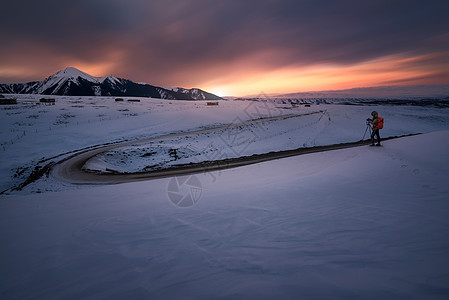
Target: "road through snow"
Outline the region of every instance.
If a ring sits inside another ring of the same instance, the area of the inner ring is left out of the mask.
[[[79,185],[86,184],[114,184],[175,176],[179,176],[198,173],[202,173],[248,165],[283,158],[299,155],[368,145],[371,141],[367,140],[354,142],[312,147],[299,148],[291,150],[279,151],[227,159],[180,165],[158,170],[145,172],[127,173],[109,173],[89,172],[84,170],[83,167],[89,159],[101,153],[120,147],[142,143],[147,143],[148,141],[162,139],[182,135],[186,135],[199,132],[195,132],[181,133],[137,141],[128,142],[102,147],[79,154],[73,156],[57,164],[52,171],[52,176],[60,180]],[[218,129],[216,128],[209,128],[201,131],[208,131]],[[400,137],[388,137],[383,140],[391,139]]]
[[[190,173],[199,173],[204,171],[205,164],[196,164],[192,165],[138,173],[114,174],[87,172],[82,169],[88,160],[101,153],[126,146],[143,144],[155,141],[159,141],[181,136],[186,136],[220,130],[231,130],[236,127],[252,125],[259,123],[274,121],[307,116],[315,114],[325,114],[326,111],[320,110],[307,113],[279,115],[259,118],[247,121],[237,122],[201,129],[176,133],[134,141],[127,141],[105,146],[101,146],[75,154],[57,163],[51,173],[56,178],[76,184],[111,184],[151,179],[183,174]],[[214,162],[214,166],[209,165],[209,169],[221,169],[254,163],[267,160],[269,159],[257,160],[253,158],[239,162],[236,162],[240,159],[229,161],[227,159],[225,163]],[[282,157],[292,156],[284,154]],[[279,156],[270,159],[279,157]]]

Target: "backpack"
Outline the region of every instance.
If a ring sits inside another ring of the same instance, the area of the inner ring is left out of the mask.
[[[384,119],[380,116],[378,116],[377,130],[378,129],[382,129],[384,124]]]

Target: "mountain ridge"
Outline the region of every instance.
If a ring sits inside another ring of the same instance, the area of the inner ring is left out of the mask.
[[[123,96],[146,97],[174,100],[222,100],[223,98],[197,88],[188,89],[180,88],[165,88],[143,83],[136,83],[128,79],[119,78],[112,75],[101,77],[96,77],[86,73],[73,67],[68,67],[57,72],[41,81],[35,81],[24,83],[0,84],[0,93],[17,94],[34,94],[51,95],[74,96]]]

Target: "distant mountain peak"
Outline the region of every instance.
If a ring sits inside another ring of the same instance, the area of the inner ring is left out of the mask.
[[[68,67],[48,77],[51,78],[56,78],[73,79],[82,78],[91,82],[98,83],[100,83],[107,79],[108,79],[112,82],[116,82],[117,78],[111,75],[110,75],[106,77],[96,77],[86,73],[76,68],[72,67]]]
[[[179,88],[171,89],[154,86],[144,83],[136,83],[126,79],[118,78],[112,75],[104,77],[97,77],[93,76],[73,67],[68,67],[48,77],[43,82],[33,82],[21,84],[0,84],[0,93],[26,94],[61,95],[74,96],[125,96],[146,97],[177,100],[222,100],[219,96],[197,89],[189,89]]]
[[[66,67],[66,68],[55,73],[54,75],[62,74],[66,74],[68,76],[73,76],[79,74],[87,74],[74,67]]]
[[[59,77],[74,78],[78,77],[87,78],[96,78],[76,68],[72,67],[68,67],[64,69],[59,71],[49,77]]]
[[[105,82],[103,81],[108,80],[113,83],[118,83],[116,82],[120,81],[118,78],[112,75],[108,75],[107,77],[97,78],[100,79],[101,82]]]

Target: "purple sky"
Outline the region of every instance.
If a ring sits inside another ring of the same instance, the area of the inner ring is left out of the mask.
[[[161,86],[199,87],[224,95],[241,95],[262,92],[290,92],[386,85],[431,84],[449,84],[449,1],[339,1],[227,0],[167,0],[161,1],[127,0],[30,1],[16,0],[2,3],[0,62],[0,82],[5,83],[40,80],[70,65],[96,76],[112,75]]]

